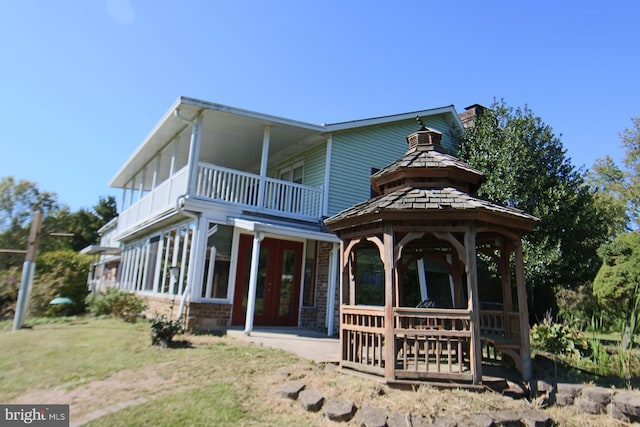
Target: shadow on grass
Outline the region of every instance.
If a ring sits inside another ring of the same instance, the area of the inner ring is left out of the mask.
[[[548,354],[536,354],[532,361],[533,363],[534,378],[555,384],[560,383],[569,383],[578,384],[589,383],[604,387],[614,387],[619,389],[623,389],[630,386],[634,389],[640,388],[640,377],[632,377],[629,382],[624,378],[613,376],[605,376],[572,366],[560,359]]]

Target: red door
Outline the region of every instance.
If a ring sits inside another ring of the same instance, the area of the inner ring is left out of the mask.
[[[254,326],[297,326],[300,284],[303,249],[303,243],[284,240],[265,238],[260,244],[260,249],[254,320]],[[241,325],[245,324],[250,273],[253,236],[241,234],[239,248],[232,320],[233,325]]]

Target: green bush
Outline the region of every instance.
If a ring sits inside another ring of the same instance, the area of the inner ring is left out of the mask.
[[[83,314],[86,310],[85,299],[88,292],[87,279],[92,257],[72,251],[65,250],[44,253],[37,258],[33,289],[30,298],[30,311],[33,316],[56,316],[60,314],[60,310],[64,310],[64,314],[68,315]],[[67,297],[73,302],[63,307],[50,304],[50,301],[57,297]]]
[[[184,329],[180,319],[174,320],[170,320],[164,315],[160,315],[156,314],[154,318],[150,320],[152,345],[160,345],[166,347],[171,343],[175,335],[184,333]]]
[[[18,294],[21,281],[21,273],[19,269],[13,267],[5,271],[0,272],[0,320],[9,319],[14,317]]]
[[[590,349],[588,341],[580,330],[563,324],[554,322],[551,316],[547,315],[544,319],[542,323],[533,325],[530,332],[530,336],[531,346],[534,351],[545,351],[553,354],[575,358],[579,358],[588,355]]]
[[[143,313],[147,309],[147,305],[143,299],[138,297],[134,293],[120,291],[116,288],[110,288],[96,296],[90,294],[87,298],[87,304],[90,312],[97,316],[104,315],[119,318],[127,322],[134,323]]]

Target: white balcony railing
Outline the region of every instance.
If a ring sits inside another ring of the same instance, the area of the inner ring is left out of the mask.
[[[249,209],[254,209],[259,212],[265,212],[292,218],[307,219],[318,219],[322,216],[323,196],[323,187],[313,187],[267,177],[263,178],[257,175],[210,164],[200,163],[199,165],[194,196],[205,200],[218,201],[240,205]],[[261,193],[261,182],[264,182],[264,189]]]
[[[188,167],[184,167],[139,200],[126,209],[119,213],[117,232],[121,233],[133,227],[174,206],[178,197],[185,194],[187,187]]]
[[[323,199],[323,187],[312,187],[247,173],[210,164],[200,163],[197,170],[196,185],[190,196],[202,200],[236,205],[247,210],[278,215],[289,218],[308,220],[320,219],[322,215]],[[187,192],[188,169],[186,166],[119,214],[118,225],[118,234],[127,231],[162,212],[174,207],[178,198]],[[264,191],[261,193],[261,182],[264,182]]]

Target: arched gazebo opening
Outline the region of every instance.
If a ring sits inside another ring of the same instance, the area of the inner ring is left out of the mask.
[[[384,376],[388,380],[451,380],[478,384],[482,383],[482,363],[494,358],[512,362],[527,381],[531,375],[528,334],[528,321],[521,242],[521,235],[535,227],[536,218],[517,210],[493,204],[472,196],[484,175],[442,151],[437,131],[423,128],[408,137],[410,149],[403,158],[373,175],[372,184],[380,195],[328,219],[326,223],[341,238],[341,319],[342,367]],[[497,274],[478,274],[479,256],[482,263],[489,263]]]

